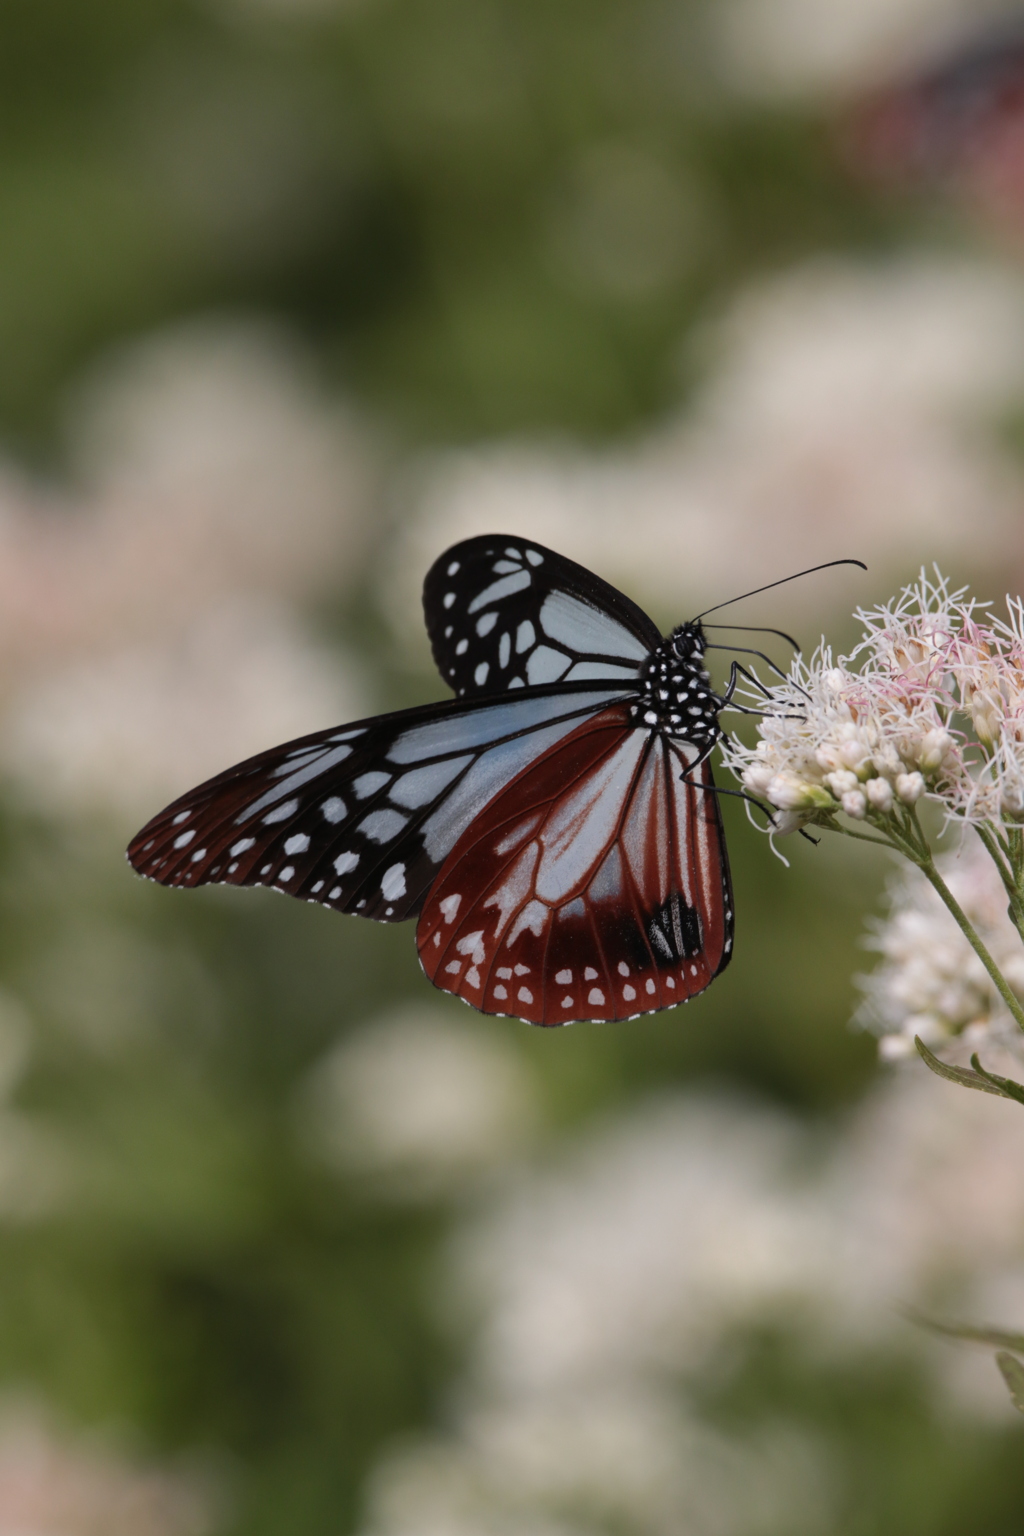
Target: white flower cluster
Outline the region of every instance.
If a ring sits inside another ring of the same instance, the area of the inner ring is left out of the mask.
[[[915,804],[926,793],[941,802],[949,816],[975,823],[1018,823],[1024,816],[1024,620],[1020,600],[1008,600],[1009,622],[990,620],[938,573],[932,581],[923,573],[891,603],[858,614],[866,629],[854,652],[833,664],[830,650],[822,645],[807,665],[798,656],[785,684],[773,690],[775,709],[759,724],[759,740],[753,749],[734,739],[724,749],[725,759],[750,794],[766,801],[778,812],[773,830],[782,834],[841,813],[856,821],[870,820],[883,829],[892,811]]]
[[[647,1536],[765,1536],[768,1532],[834,1531],[846,1487],[827,1439],[753,1411],[742,1427],[709,1424],[699,1409],[703,1388],[737,1366],[746,1330],[775,1322],[795,1329],[794,1346],[817,1360],[856,1358],[893,1346],[928,1359],[958,1410],[1010,1419],[1013,1413],[992,1360],[983,1352],[958,1351],[909,1325],[894,1302],[929,1309],[940,1294],[963,1315],[1013,1316],[1024,1286],[1024,1118],[1014,1104],[936,1084],[922,1071],[883,1078],[831,1139],[778,1111],[723,1097],[673,1094],[585,1135],[567,1155],[543,1156],[466,1217],[438,1291],[447,1316],[478,1319],[468,1371],[455,1387],[446,1426],[425,1441],[397,1443],[379,1462],[365,1491],[363,1536],[597,1536],[614,1529]]]
[[[933,1047],[960,1034],[971,1051],[995,1038],[1017,1052],[1024,1043],[984,966],[931,885],[917,869],[907,865],[889,887],[889,915],[867,942],[884,957],[881,966],[859,981],[866,995],[857,1020],[879,1035],[882,1059],[892,1060],[913,1054],[915,1035]],[[1007,912],[1007,898],[995,866],[978,839],[971,833],[958,852],[940,856],[936,863],[946,884],[973,925],[1014,993],[1024,1002],[1024,948]]]

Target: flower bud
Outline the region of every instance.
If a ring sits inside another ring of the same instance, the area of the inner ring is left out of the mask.
[[[877,774],[892,779],[903,771],[903,766],[895,747],[889,742],[885,742],[873,752],[871,762]]]
[[[772,834],[780,836],[789,835],[799,830],[804,822],[804,818],[795,811],[785,810],[779,810],[774,814],[771,830]]]
[[[991,746],[998,738],[1003,717],[1002,700],[987,691],[975,690],[971,697],[971,715],[974,729],[980,743],[985,746]]]
[[[863,819],[866,813],[866,802],[864,793],[859,789],[846,792],[841,798],[842,810],[853,819]]]
[[[866,768],[870,760],[871,753],[868,745],[858,736],[852,736],[843,741],[839,749],[839,755],[843,766],[857,773]]]
[[[815,760],[819,767],[826,773],[831,773],[843,767],[837,746],[830,742],[824,742],[818,746],[815,752]]]
[[[897,776],[895,783],[896,792],[900,800],[907,805],[914,805],[921,797],[925,790],[925,783],[922,775],[918,772],[908,773]]]
[[[750,793],[757,796],[764,796],[775,775],[775,769],[765,762],[751,764],[743,773],[742,780],[745,789]]]
[[[863,793],[872,809],[882,813],[887,813],[892,809],[893,795],[892,787],[888,780],[883,778],[872,778],[865,784]]]
[[[948,732],[941,728],[933,728],[925,734],[920,744],[917,755],[919,765],[923,772],[928,773],[938,770],[953,745],[953,739]]]
[[[841,799],[843,795],[858,788],[858,780],[856,774],[846,769],[840,769],[827,776],[826,782],[837,799]]]
[[[832,797],[823,786],[814,784],[789,771],[784,771],[775,775],[764,791],[770,803],[782,810],[807,810],[819,808],[830,808],[833,804]]]

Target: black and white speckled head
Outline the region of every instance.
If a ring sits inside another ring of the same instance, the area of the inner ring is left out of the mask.
[[[640,699],[630,709],[637,722],[702,746],[717,740],[720,733],[718,717],[723,702],[712,689],[704,661],[706,639],[700,621],[690,621],[679,626],[652,651],[639,670]]]

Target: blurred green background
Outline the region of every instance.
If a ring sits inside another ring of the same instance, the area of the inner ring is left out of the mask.
[[[490,1301],[456,1298],[460,1242],[649,1105],[727,1102],[736,1118],[780,1115],[809,1170],[837,1159],[879,1087],[873,1040],[850,1029],[865,914],[877,904],[886,869],[865,850],[797,845],[787,871],[733,802],[725,807],[739,915],[734,965],[687,1013],[549,1034],[468,1014],[426,988],[409,928],[378,928],[248,891],[168,892],[130,877],[120,850],[138,824],[191,782],[276,739],[327,723],[336,697],[355,715],[441,696],[411,631],[416,577],[450,537],[476,530],[445,502],[480,470],[480,527],[532,495],[523,460],[556,487],[583,475],[558,521],[610,579],[652,579],[637,595],[669,624],[703,591],[720,600],[750,581],[746,532],[767,580],[814,559],[860,554],[873,574],[761,608],[765,621],[851,640],[850,610],[946,554],[965,578],[1016,580],[1021,376],[998,314],[937,405],[915,374],[881,425],[840,387],[825,430],[811,368],[808,404],[773,417],[739,378],[747,315],[771,339],[834,272],[854,355],[871,324],[854,288],[920,269],[942,314],[996,290],[1019,318],[1018,251],[948,187],[876,187],[847,164],[842,127],[850,102],[912,53],[929,7],[875,7],[889,28],[798,68],[803,32],[849,32],[848,5],[775,6],[795,69],[757,63],[773,6],[689,0],[7,0],[0,7],[0,669],[6,739],[0,823],[0,1383],[0,1531],[266,1536],[651,1531],[733,1536],[953,1536],[1018,1532],[1024,1487],[1021,1429],[994,1399],[945,1382],[943,1357],[895,1319],[895,1306],[969,1294],[945,1251],[869,1295],[884,1324],[848,1341],[840,1303],[816,1334],[805,1301],[749,1305],[682,1367],[665,1346],[664,1390],[726,1448],[761,1434],[782,1493],[751,1513],[726,1496],[745,1464],[694,1464],[697,1504],[617,1502],[581,1474],[569,1492],[510,1493],[493,1469],[458,1496],[401,1500],[386,1479],[402,1446],[473,1443],[472,1404],[492,1392],[477,1356]],[[444,1117],[403,1143],[403,1067],[385,1043],[440,1062],[481,1106],[482,1123],[447,1145]],[[707,540],[666,550],[644,519],[645,476],[666,476],[664,525],[692,450]],[[1024,1246],[1011,1191],[993,1212],[993,1267],[1019,1274]],[[714,489],[748,454],[752,490],[720,524]],[[793,417],[811,424],[793,452],[810,513],[779,466]],[[742,306],[798,275],[776,323]],[[918,1222],[927,1180],[877,1237]],[[728,417],[718,455],[690,438]],[[771,1435],[815,1445],[812,1471]],[[857,1293],[859,1251],[836,1257]]]

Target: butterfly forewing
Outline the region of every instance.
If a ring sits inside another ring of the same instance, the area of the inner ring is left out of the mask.
[[[732,945],[732,900],[720,816],[707,761],[694,767],[692,783],[684,774],[697,753],[632,724],[625,706],[613,704],[579,725],[496,796],[454,846],[424,905],[416,936],[422,962],[430,980],[485,1012],[511,1014],[540,1025],[619,1019],[672,1006],[702,991],[729,961]]]
[[[586,569],[535,542],[504,535],[486,535],[458,543],[437,560],[425,579],[423,597],[425,618],[435,660],[444,681],[460,696],[498,693],[526,686],[603,679],[634,682],[639,666],[661,638],[654,624],[635,603]]]
[[[621,690],[589,686],[570,691],[547,689],[493,701],[447,702],[343,726],[291,742],[239,764],[180,798],[145,826],[129,846],[128,859],[140,873],[166,885],[192,886],[211,882],[260,885],[378,920],[400,921],[418,912],[448,853],[473,820],[501,789]]]

